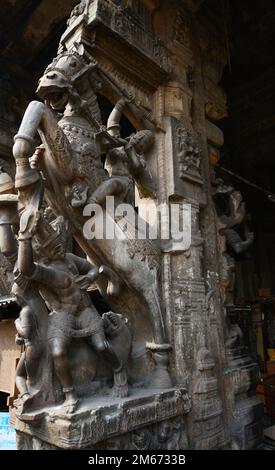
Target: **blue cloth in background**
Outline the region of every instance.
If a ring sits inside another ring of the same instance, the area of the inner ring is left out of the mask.
[[[16,450],[16,434],[15,430],[10,427],[10,420],[9,413],[7,412],[0,412],[0,450]]]

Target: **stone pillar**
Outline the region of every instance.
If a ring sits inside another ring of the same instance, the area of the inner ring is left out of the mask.
[[[133,396],[101,403],[98,397],[87,400],[87,409],[74,412],[73,417],[58,410],[53,414],[43,411],[30,413],[26,420],[14,413],[13,417],[21,447],[43,448],[43,444],[61,448],[156,449],[183,449],[189,446],[196,449],[224,449],[230,447],[240,426],[232,424],[242,396],[251,390],[252,379],[245,385],[246,374],[256,370],[244,359],[240,364],[231,360],[226,350],[226,333],[221,281],[222,275],[219,246],[218,223],[211,191],[209,159],[212,163],[218,160],[224,137],[215,122],[226,114],[225,94],[217,85],[225,64],[226,54],[219,35],[199,12],[201,1],[188,1],[185,8],[178,8],[178,2],[165,1],[160,3],[144,1],[142,11],[136,11],[134,2],[123,8],[109,0],[87,1],[86,7],[74,9],[60,43],[60,51],[76,51],[85,55],[87,70],[97,69],[98,75],[93,75],[93,86],[113,103],[123,96],[129,99],[138,112],[125,111],[125,115],[136,129],[144,128],[146,122],[154,131],[155,145],[148,155],[147,166],[157,183],[156,195],[147,201],[168,205],[171,222],[175,222],[174,210],[176,204],[183,224],[183,239],[177,239],[170,224],[170,240],[159,240],[161,251],[159,255],[162,271],[160,303],[162,307],[167,344],[155,345],[160,357],[160,366],[167,371],[166,357],[162,363],[161,348],[171,349],[169,371],[173,381],[173,387],[161,391],[143,388],[133,391]],[[241,432],[248,426],[252,435],[258,424],[258,407],[245,397],[242,408],[245,419]],[[242,447],[257,445],[257,437],[243,441]],[[140,264],[146,259],[147,253],[141,249]],[[134,319],[139,319],[138,302]],[[120,304],[125,308],[130,295],[128,290],[129,297]],[[240,376],[241,386],[235,384]],[[192,411],[190,396],[194,399]]]

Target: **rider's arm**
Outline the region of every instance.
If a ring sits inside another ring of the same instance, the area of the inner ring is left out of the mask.
[[[139,173],[144,170],[144,166],[142,163],[142,162],[141,158],[139,158],[135,150],[131,144],[127,144],[125,147],[125,150],[127,154],[129,160],[128,161],[128,166],[131,173],[132,174],[134,175]]]
[[[67,253],[67,255],[66,255],[70,260],[70,261],[74,263],[80,275],[89,275],[93,280],[97,277],[99,272],[98,271],[97,267],[85,259],[75,255],[72,253]]]
[[[50,267],[43,266],[34,262],[33,260],[32,243],[31,237],[23,239],[22,240],[19,235],[18,242],[19,242],[18,257],[18,268],[19,272],[29,279],[37,281],[43,284],[50,285],[57,289],[67,287],[69,284],[69,277],[63,272]]]

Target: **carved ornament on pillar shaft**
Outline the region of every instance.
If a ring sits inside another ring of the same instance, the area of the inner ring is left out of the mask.
[[[194,412],[193,416],[194,422],[194,427],[195,447],[197,450],[210,449],[226,449],[230,443],[229,434],[225,426],[218,382],[215,372],[215,363],[210,351],[205,345],[202,344],[197,354],[197,360],[193,395],[194,405]]]
[[[205,199],[205,195],[203,189],[203,180],[201,166],[201,154],[200,141],[198,136],[187,121],[183,119],[179,120],[172,116],[165,117],[166,125],[166,155],[169,156],[166,163],[168,178],[168,191],[170,196],[176,196],[183,197],[203,205]]]

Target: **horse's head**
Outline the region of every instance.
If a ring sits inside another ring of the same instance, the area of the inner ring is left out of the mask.
[[[58,55],[46,69],[43,76],[40,78],[38,87],[36,91],[39,97],[46,101],[48,105],[57,111],[64,111],[70,95],[75,92],[75,84],[83,75],[87,69],[87,64],[81,55],[74,51],[75,52],[64,52]]]

